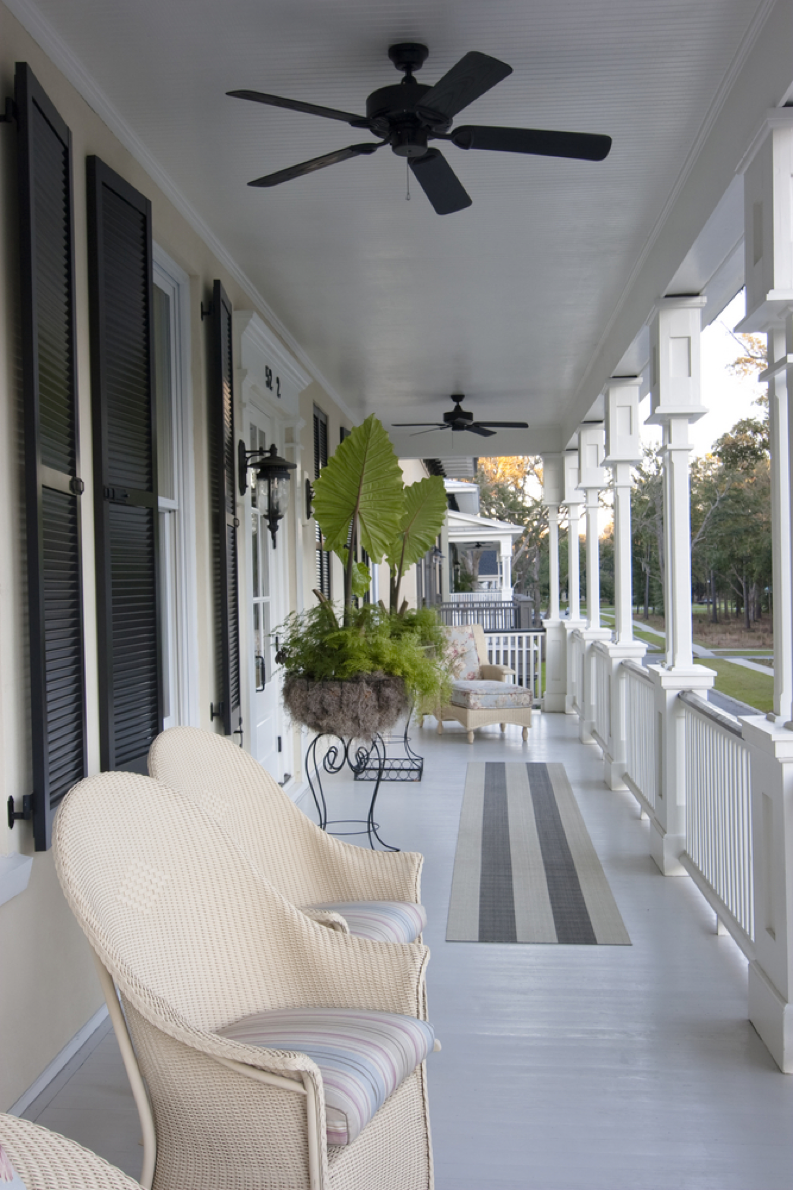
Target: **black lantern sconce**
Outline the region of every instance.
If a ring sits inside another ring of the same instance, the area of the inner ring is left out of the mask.
[[[266,515],[273,546],[276,547],[276,535],[279,522],[286,514],[289,505],[290,483],[290,472],[296,469],[297,465],[286,460],[278,455],[275,443],[267,450],[247,450],[244,441],[240,440],[238,446],[239,493],[243,496],[247,488],[247,472],[250,466],[255,470],[257,478],[257,508]]]

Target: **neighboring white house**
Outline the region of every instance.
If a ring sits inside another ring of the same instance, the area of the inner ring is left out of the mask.
[[[477,485],[454,479],[445,479],[447,496],[453,496],[458,509],[449,508],[446,532],[451,561],[447,570],[450,575],[450,589],[444,592],[444,599],[455,599],[451,589],[454,576],[454,553],[460,565],[464,556],[470,559],[473,552],[489,554],[491,565],[480,568],[475,591],[486,599],[512,601],[512,583],[511,566],[513,543],[521,534],[520,527],[500,520],[479,516],[480,489]]]

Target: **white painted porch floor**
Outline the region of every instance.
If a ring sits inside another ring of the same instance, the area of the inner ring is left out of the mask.
[[[437,1190],[639,1190],[789,1190],[793,1183],[793,1077],[781,1075],[746,1018],[746,963],[729,938],[716,935],[714,916],[688,879],[662,878],[648,855],[648,828],[629,793],[608,792],[602,781],[599,748],[578,744],[575,718],[538,714],[525,746],[517,728],[479,731],[472,747],[453,725],[438,739],[432,719],[413,739],[426,761],[422,784],[383,785],[378,816],[385,839],[426,854],[422,889],[430,920],[425,939],[433,951],[428,974],[430,1015],[444,1048],[428,1060]],[[467,760],[522,759],[563,761],[632,940],[631,948],[445,943],[445,926],[458,822]],[[100,1029],[57,1081],[25,1114],[89,1146],[136,1177],[140,1169],[137,1116],[112,1033]],[[367,787],[346,783],[330,796],[332,818],[365,812]]]

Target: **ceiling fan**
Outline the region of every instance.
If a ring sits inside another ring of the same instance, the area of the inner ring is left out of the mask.
[[[450,132],[452,121],[459,112],[513,72],[511,66],[477,51],[467,53],[433,86],[417,83],[414,76],[429,54],[426,46],[416,43],[399,43],[388,48],[389,59],[405,74],[400,83],[380,88],[366,98],[366,116],[250,90],[229,91],[230,96],[328,118],[368,131],[380,140],[353,145],[253,180],[249,186],[270,187],[360,155],[369,155],[388,144],[396,155],[406,157],[411,170],[438,214],[452,213],[471,205],[472,201],[440,150],[428,146],[428,140],[443,140],[459,148],[554,156],[598,161],[607,157],[612,139],[605,135],[489,126],[462,126]]]
[[[528,423],[511,421],[490,421],[484,422],[474,421],[473,414],[462,409],[462,403],[465,399],[464,394],[452,394],[450,398],[454,404],[453,410],[443,414],[443,421],[439,423],[393,423],[393,426],[406,427],[428,427],[418,431],[425,434],[440,429],[450,429],[454,432],[468,431],[483,437],[493,436],[497,429],[512,428],[528,428]]]

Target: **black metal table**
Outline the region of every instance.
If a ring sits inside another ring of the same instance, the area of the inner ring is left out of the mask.
[[[386,748],[382,737],[378,734],[373,735],[370,742],[347,738],[328,732],[321,732],[316,735],[309,745],[306,754],[306,774],[319,818],[319,827],[327,831],[330,826],[358,826],[363,829],[328,832],[341,837],[367,834],[371,848],[375,849],[374,838],[387,850],[396,851],[400,849],[388,844],[380,837],[374,815],[378,792],[386,770]],[[371,773],[375,782],[366,819],[344,819],[332,820],[328,818],[327,803],[322,783],[322,774],[338,774],[346,767],[351,771],[354,779],[359,779],[359,773]],[[324,740],[338,741],[329,746],[318,760],[318,745]]]

